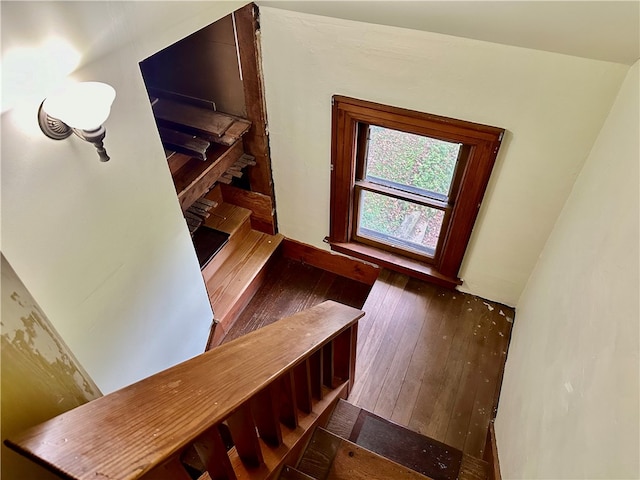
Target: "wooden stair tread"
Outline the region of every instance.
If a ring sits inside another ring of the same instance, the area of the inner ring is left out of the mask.
[[[247,235],[251,231],[250,218],[251,212],[247,209],[224,202],[220,202],[218,206],[211,210],[210,216],[205,220],[204,224],[208,227],[216,229],[229,234],[229,240],[202,271],[203,276],[206,281],[212,277],[220,268],[227,259],[232,256]],[[210,199],[216,198],[216,192],[212,191],[206,198],[213,197]]]
[[[251,211],[248,209],[224,202],[222,202],[210,210],[210,216],[205,220],[204,224],[209,227],[222,231],[230,235],[234,235],[250,217]]]
[[[214,272],[210,278],[206,279],[207,287],[216,318],[223,319],[232,310],[236,303],[240,299],[247,288],[264,267],[284,237],[280,233],[274,236],[251,230],[247,234],[239,245],[233,255],[226,259],[222,265]]]
[[[338,480],[367,480],[376,478],[383,479],[410,480],[424,480],[429,478],[414,471],[329,432],[322,428],[317,428],[304,454],[296,468],[307,475],[317,479]]]
[[[435,480],[454,480],[458,479],[477,480],[487,480],[488,466],[486,462],[468,455],[457,449],[396,424],[346,401],[339,401],[326,427],[331,433],[353,442],[362,447],[381,455]]]

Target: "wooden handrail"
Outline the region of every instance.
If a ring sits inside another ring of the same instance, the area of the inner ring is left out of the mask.
[[[278,448],[281,442],[280,423],[292,429],[297,428],[300,409],[308,410],[314,401],[319,404],[322,391],[340,386],[345,390],[353,382],[357,320],[365,314],[351,307],[329,301],[274,323],[157,374],[42,423],[4,442],[9,446],[65,478],[78,479],[134,479],[143,478],[189,478],[179,461],[182,454],[193,447],[213,479],[235,478],[226,449],[222,450],[219,426],[224,422],[231,432],[235,445],[234,451],[248,468],[260,466],[264,444]]]

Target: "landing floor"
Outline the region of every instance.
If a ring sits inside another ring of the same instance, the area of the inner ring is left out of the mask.
[[[356,379],[349,401],[378,415],[461,450],[478,458],[482,457],[488,425],[497,401],[514,314],[514,309],[470,295],[442,288],[383,269],[363,308],[367,315],[359,322]]]

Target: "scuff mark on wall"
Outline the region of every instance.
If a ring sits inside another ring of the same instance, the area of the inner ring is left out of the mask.
[[[78,362],[3,255],[1,259],[2,297],[2,316],[0,341],[1,353],[1,408],[0,436],[4,439],[35,425],[101,396],[100,390]],[[45,480],[52,477],[35,464],[19,456],[2,445],[2,478],[37,478]]]

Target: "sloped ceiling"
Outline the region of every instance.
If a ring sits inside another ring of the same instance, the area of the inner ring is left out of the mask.
[[[258,0],[256,4],[272,7],[337,18],[434,32],[462,37],[631,65],[640,57],[640,1],[453,1],[294,1]]]

